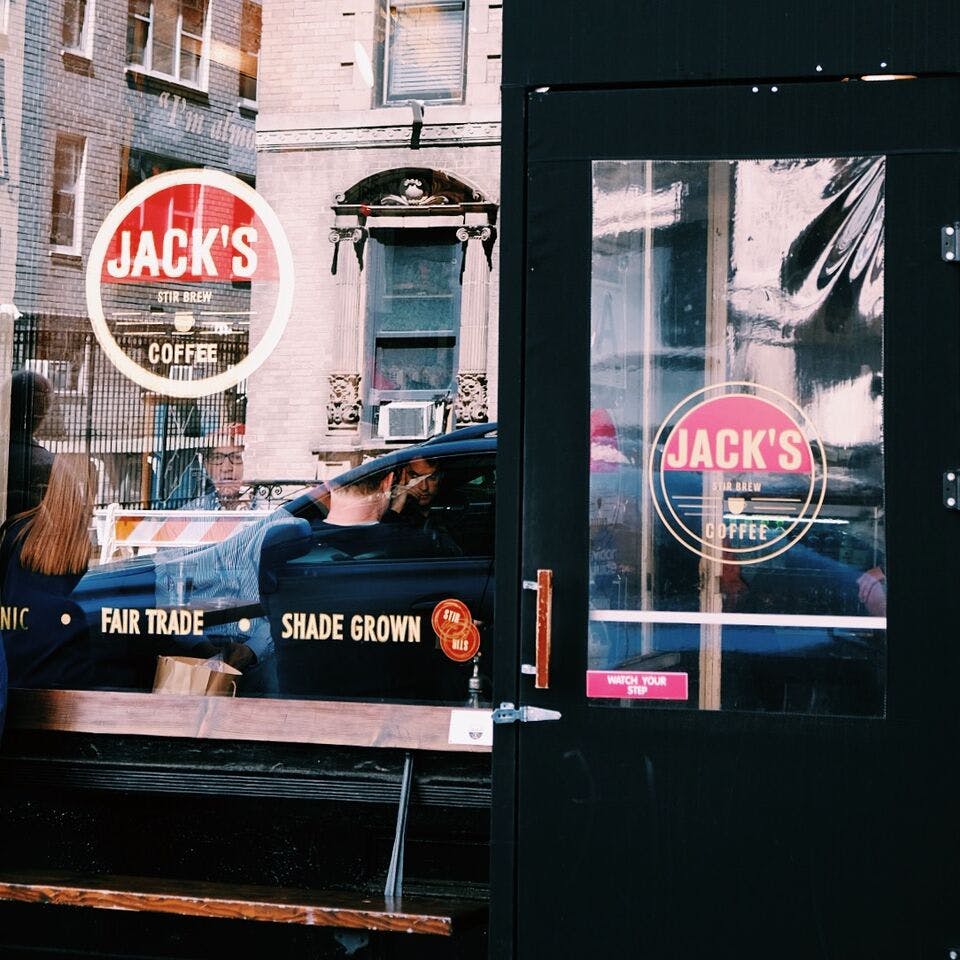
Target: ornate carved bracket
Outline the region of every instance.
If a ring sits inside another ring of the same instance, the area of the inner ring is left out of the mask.
[[[359,392],[361,375],[353,373],[331,373],[329,377],[329,400],[327,404],[328,430],[356,429],[360,421],[362,402]]]
[[[496,237],[496,231],[494,227],[487,225],[466,225],[458,228],[456,232],[457,239],[463,243],[479,240],[483,247],[488,266],[492,270],[492,253]]]
[[[462,226],[457,229],[456,234],[457,239],[462,242],[466,242],[470,240],[480,240],[484,242],[490,240],[493,232],[491,227],[486,225],[481,225],[477,226]]]
[[[455,417],[458,425],[463,426],[475,423],[484,423],[488,421],[487,398],[487,376],[485,372],[472,371],[457,373],[458,390],[455,405]]]
[[[329,241],[335,245],[332,269],[332,273],[336,274],[339,261],[340,244],[345,243],[352,243],[359,269],[363,270],[363,250],[368,232],[365,227],[357,226],[331,228],[328,237]]]
[[[353,226],[349,227],[332,227],[328,238],[331,243],[338,244],[345,241],[351,241],[356,244],[362,242],[365,238],[367,232],[365,228],[358,226]]]

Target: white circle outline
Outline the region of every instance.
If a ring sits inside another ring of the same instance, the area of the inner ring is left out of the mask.
[[[812,527],[812,520],[818,516],[825,498],[828,475],[826,456],[821,439],[807,415],[786,395],[772,388],[748,381],[727,381],[698,389],[685,397],[673,407],[663,420],[653,440],[648,461],[647,479],[654,507],[666,529],[683,547],[706,560],[741,566],[751,565],[773,559],[795,546]],[[708,554],[680,537],[665,517],[658,500],[654,471],[655,451],[667,425],[676,412],[693,398],[713,390],[719,390],[730,387],[743,387],[766,392],[780,399],[796,410],[810,426],[819,453],[822,477],[818,502],[809,516],[797,518],[792,526],[802,523],[806,526],[796,538],[775,552],[751,559],[737,559],[724,556],[722,546],[719,555]]]
[[[222,171],[198,168],[189,168],[159,174],[150,178],[130,191],[110,212],[101,224],[90,250],[86,273],[86,300],[92,326],[99,343],[115,367],[128,378],[155,393],[178,398],[197,398],[226,390],[240,382],[262,365],[280,341],[292,311],[294,274],[291,249],[278,217],[262,197],[246,183]],[[107,324],[103,309],[101,282],[103,265],[112,237],[128,214],[154,194],[174,185],[206,185],[221,189],[246,203],[263,222],[273,245],[279,269],[277,299],[273,317],[258,344],[239,363],[214,376],[192,381],[175,381],[144,369],[124,352],[114,338]]]

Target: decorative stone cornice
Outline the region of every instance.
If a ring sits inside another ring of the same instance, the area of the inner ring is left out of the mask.
[[[360,148],[392,148],[409,146],[411,137],[411,125],[370,127],[319,128],[271,131],[259,131],[256,136],[257,151],[270,152],[355,149]],[[420,137],[420,147],[460,145],[499,145],[501,140],[501,124],[497,122],[466,122],[462,123],[424,125]]]

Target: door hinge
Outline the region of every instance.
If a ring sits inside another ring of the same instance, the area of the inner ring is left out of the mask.
[[[950,510],[960,510],[960,468],[943,473],[943,506]]]
[[[505,724],[517,722],[534,722],[554,720],[560,719],[562,715],[559,711],[531,706],[522,706],[518,709],[510,702],[503,702],[492,714],[492,720],[494,724]]]
[[[960,221],[951,225],[946,225],[941,228],[941,257],[944,261],[951,262],[960,262]]]

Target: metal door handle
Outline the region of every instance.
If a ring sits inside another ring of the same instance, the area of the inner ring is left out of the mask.
[[[525,663],[522,668],[523,673],[533,672],[535,678],[535,689],[549,689],[549,674],[552,634],[552,605],[553,571],[549,569],[538,569],[536,581],[523,581],[524,589],[536,590],[535,662],[532,672]]]

